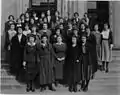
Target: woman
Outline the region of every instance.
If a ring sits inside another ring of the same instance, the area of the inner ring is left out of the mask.
[[[82,55],[82,60],[81,58],[82,62],[81,60],[82,64],[82,80],[81,89],[86,92],[88,90],[89,80],[90,82],[91,68],[91,59],[90,54],[91,46],[87,41],[86,35],[82,35],[81,40],[82,38],[82,45],[81,43],[82,49],[81,47]]]
[[[57,43],[57,37],[60,36],[61,36],[61,31],[58,27],[55,31],[56,31],[55,34],[51,35],[50,41],[52,44]]]
[[[9,15],[8,20],[5,24],[5,33],[10,29],[10,25],[13,24],[15,24],[14,16],[13,15]]]
[[[97,59],[98,63],[97,61],[98,65],[98,69],[102,70],[101,69],[101,63],[102,65],[101,60],[101,38],[102,36],[99,30],[98,31],[99,27],[98,24],[96,24],[94,25],[94,29],[93,33],[96,38],[96,47]]]
[[[17,32],[15,30],[15,25],[13,23],[10,25],[10,29],[6,32],[5,43],[6,57],[7,60],[5,60],[9,63],[7,64],[10,64],[10,56],[11,46],[11,42],[12,38],[16,35]]]
[[[92,47],[90,52],[92,64],[92,73],[91,71],[92,75],[91,73],[91,79],[93,79],[95,75],[96,71],[97,73],[98,62],[97,64],[97,59],[96,46],[96,38],[93,34],[93,32],[92,34],[89,27],[86,27],[87,39],[87,41]]]
[[[54,79],[53,74],[53,67],[54,65],[53,60],[54,54],[51,44],[48,43],[48,36],[44,34],[44,35],[41,36],[41,41],[38,45],[37,43],[37,61],[39,65],[39,71],[40,69],[39,74],[40,81],[38,82],[40,82],[41,90],[41,91],[45,90],[43,89],[46,88],[46,86],[48,86],[50,90],[55,91],[55,88],[53,86]]]
[[[61,36],[57,36],[57,42],[53,44],[53,46],[55,53],[57,57],[55,60],[55,77],[56,81],[59,80],[57,81],[61,80],[62,82],[63,78],[63,67],[65,59],[66,48],[67,48],[65,43],[62,42],[62,37]]]
[[[35,91],[34,84],[35,79],[37,74],[37,69],[36,56],[37,58],[36,53],[37,55],[36,50],[36,45],[35,41],[36,39],[35,35],[31,34],[28,36],[28,41],[25,47],[24,54],[23,66],[25,67],[26,71],[27,82],[27,86],[26,91],[29,92],[31,90],[33,93]]]
[[[24,48],[26,44],[26,37],[27,36],[23,35],[22,27],[18,27],[17,31],[18,29],[17,33],[18,31],[17,35],[14,36],[11,41],[11,70],[14,71],[12,72],[16,74],[16,78],[18,79],[20,73],[23,67],[22,64],[23,60]]]
[[[110,59],[110,48],[112,50],[113,45],[112,34],[111,30],[109,28],[107,23],[104,24],[104,29],[101,34],[102,34],[102,57],[103,71],[104,69],[106,73],[109,72],[109,68],[108,67]],[[105,66],[106,64],[106,68]]]
[[[69,91],[72,92],[74,91],[75,93],[77,90],[77,84],[80,82],[81,78],[81,65],[80,61],[81,53],[80,48],[77,43],[77,37],[76,36],[72,36],[72,43],[68,48],[67,56],[67,60],[68,66],[67,64],[68,68],[67,66],[68,70],[68,79],[67,79],[69,87]]]

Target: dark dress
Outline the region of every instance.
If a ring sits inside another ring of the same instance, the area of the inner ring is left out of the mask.
[[[54,83],[53,70],[54,62],[53,61],[53,57],[54,51],[53,53],[52,45],[51,44],[47,44],[44,48],[40,43],[38,44],[37,45],[37,62],[39,65],[39,76],[40,80],[39,78],[40,84],[40,85],[51,84],[53,81]]]
[[[57,57],[57,58],[61,58],[65,57],[66,49],[66,44],[64,43],[60,45],[56,43],[54,44],[53,45],[53,46],[55,53]],[[62,61],[58,61],[56,58],[55,61],[55,78],[58,79],[63,79],[63,70],[64,60]]]
[[[68,51],[67,54],[68,52],[67,57],[67,64],[68,72],[68,76],[67,80],[69,85],[78,83],[79,81],[80,83],[81,77],[81,61],[80,63],[81,57],[81,51],[79,46],[78,45],[74,47],[72,46],[68,47]]]
[[[90,54],[91,56],[91,60],[92,64],[91,62],[92,66],[92,73],[93,75],[96,71],[97,73],[97,66],[98,68],[97,59],[96,46],[96,39],[94,35],[94,34],[91,33],[87,38],[88,43],[91,44],[92,48],[91,46]]]
[[[82,53],[82,61],[81,59],[82,67],[82,80],[90,80],[91,72],[91,60],[90,53],[91,45],[88,43],[84,44],[86,45],[82,45],[81,49]]]
[[[11,58],[11,68],[13,72],[18,74],[23,67],[22,66],[24,52],[24,48],[26,44],[26,36],[22,34],[21,40],[19,43],[18,35],[14,36],[11,41],[11,45],[12,43],[11,48],[11,54],[10,52]]]
[[[36,45],[32,46],[28,44],[25,46],[24,55],[24,60],[26,63],[26,75],[28,82],[30,80],[34,80],[37,73],[37,69],[36,56],[37,58],[36,54],[37,56],[36,51]]]

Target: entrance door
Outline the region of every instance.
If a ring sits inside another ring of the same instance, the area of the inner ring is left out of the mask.
[[[97,1],[97,13],[98,17],[97,20],[99,23],[101,28],[103,28],[103,24],[106,22],[109,23],[109,1]]]
[[[91,3],[87,3],[89,4],[88,7],[88,11],[91,21],[90,27],[91,25],[92,29],[95,23],[99,23],[100,25],[100,29],[101,31],[103,27],[103,23],[107,22],[108,24],[109,22],[109,1],[87,1]]]
[[[52,16],[57,9],[57,0],[29,0],[30,5],[29,3],[30,7],[29,10],[30,12],[35,11],[38,15],[39,17],[41,13],[41,12],[45,12],[45,14],[47,10],[51,10],[51,14]]]

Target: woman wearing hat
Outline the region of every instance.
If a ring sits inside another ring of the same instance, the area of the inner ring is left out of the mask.
[[[25,47],[24,54],[23,66],[24,66],[26,70],[27,82],[27,86],[26,90],[27,92],[31,90],[32,91],[34,92],[35,91],[33,82],[34,82],[37,72],[36,66],[37,68],[36,57],[36,45],[35,41],[36,39],[35,35],[31,34],[28,36],[28,41]]]
[[[41,88],[41,92],[42,91],[47,87],[45,86],[48,86],[50,90],[55,91],[55,88],[53,86],[54,79],[53,74],[53,65],[54,67],[53,59],[54,55],[55,57],[54,53],[55,54],[52,48],[52,46],[48,41],[48,36],[45,34],[44,33],[41,37],[41,41],[38,45],[37,43],[37,62],[39,65],[39,71],[40,69],[39,74],[39,78],[40,78],[39,80]]]

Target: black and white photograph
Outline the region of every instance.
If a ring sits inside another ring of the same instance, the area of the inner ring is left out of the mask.
[[[1,8],[1,13],[0,26],[1,30],[0,34],[1,39],[0,46],[1,51],[0,86],[0,94],[28,94],[35,95],[33,94],[44,95],[120,95],[120,1],[108,0],[110,1],[88,0],[0,0]]]

